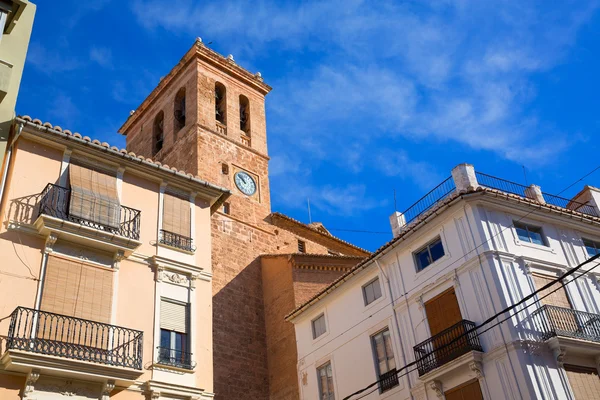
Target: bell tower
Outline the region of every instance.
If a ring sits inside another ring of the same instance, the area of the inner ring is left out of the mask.
[[[260,255],[274,251],[277,231],[267,220],[271,212],[269,184],[265,110],[265,97],[271,89],[263,80],[259,73],[253,74],[237,65],[232,56],[224,57],[210,49],[198,38],[192,47],[124,123],[119,132],[126,136],[127,150],[180,170],[196,175],[209,182],[229,189],[233,194],[221,210],[213,214],[212,223],[213,338],[214,379],[216,399],[267,399],[269,383],[260,261]]]

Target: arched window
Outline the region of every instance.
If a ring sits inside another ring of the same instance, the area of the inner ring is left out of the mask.
[[[153,147],[152,154],[153,156],[157,154],[163,147],[164,131],[164,114],[162,110],[156,116],[154,120],[153,127]]]
[[[185,88],[181,88],[177,93],[174,103],[174,131],[177,132],[185,126],[186,122],[186,100],[185,96],[186,96]]]
[[[250,134],[250,107],[248,98],[244,95],[240,95],[239,98],[240,125],[240,129],[248,135]]]
[[[217,121],[225,125],[226,123],[226,89],[224,85],[216,81],[215,88],[215,117]]]

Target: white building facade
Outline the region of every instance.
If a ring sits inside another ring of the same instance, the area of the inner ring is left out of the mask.
[[[527,303],[469,334],[463,334],[600,252],[600,190],[587,186],[572,200],[543,193],[535,184],[527,187],[476,172],[471,165],[462,164],[454,168],[450,177],[404,213],[397,213],[391,217],[395,237],[364,262],[289,315],[287,319],[295,324],[298,356],[298,375],[301,399],[342,399],[375,382],[380,382],[351,399],[600,399],[599,363],[600,359],[600,269],[594,260],[571,276],[539,293]],[[406,370],[401,367],[417,361]]]

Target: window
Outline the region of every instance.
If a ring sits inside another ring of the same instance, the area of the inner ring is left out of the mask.
[[[191,354],[189,351],[189,305],[172,300],[162,298],[160,308],[160,344],[158,354],[158,363],[192,369],[191,358]]]
[[[223,213],[226,214],[230,214],[230,204],[226,202],[224,203],[223,204]]]
[[[519,240],[526,242],[540,245],[547,246],[547,243],[546,243],[542,233],[542,228],[517,222],[514,222],[514,226],[518,236]]]
[[[317,338],[326,332],[326,329],[325,318],[324,314],[321,314],[321,315],[312,321],[313,340]]]
[[[398,377],[395,370],[396,366],[393,351],[389,329],[384,330],[371,337],[377,373],[380,380],[383,379],[379,384],[380,392],[386,391],[398,385]]]
[[[368,283],[362,287],[363,294],[365,305],[368,305],[382,296],[381,288],[380,285],[379,278],[375,278],[375,279]]]
[[[195,251],[192,245],[191,232],[191,204],[189,198],[186,199],[184,195],[175,193],[165,192],[163,200],[163,216],[160,243],[189,251]]]
[[[304,241],[300,240],[298,240],[298,252],[301,253],[305,253],[306,251],[306,245]]]
[[[164,114],[161,110],[156,116],[154,121],[153,128],[153,149],[152,153],[154,157],[163,147],[164,131],[163,127],[164,123]]]
[[[420,271],[444,256],[445,254],[443,245],[439,236],[437,238],[416,252],[414,254],[417,266],[417,270]]]
[[[248,135],[250,134],[250,110],[249,101],[247,97],[243,95],[240,95],[239,98],[240,125],[240,130],[244,132]]]
[[[226,89],[224,85],[218,82],[215,85],[215,117],[216,121],[226,126]]]
[[[600,253],[600,244],[599,242],[595,242],[591,240],[587,239],[583,239],[583,243],[586,248],[587,254],[591,257],[592,257]]]
[[[317,369],[318,382],[319,390],[319,400],[335,400],[333,382],[333,377],[331,364],[332,363],[328,362]]]
[[[116,232],[120,229],[121,208],[117,190],[117,182],[116,173],[89,168],[80,164],[72,162],[69,167],[70,194],[69,209],[69,216],[78,219],[85,221],[92,222],[98,225],[100,229],[107,229]]]
[[[224,163],[222,163],[222,174],[227,175],[229,174],[229,168],[228,164]]]
[[[174,131],[177,132],[185,126],[186,122],[186,93],[185,88],[181,88],[177,93],[174,103]]]

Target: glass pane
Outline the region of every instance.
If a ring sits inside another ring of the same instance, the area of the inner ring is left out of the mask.
[[[444,249],[441,240],[438,240],[430,245],[430,249],[432,260],[433,261],[435,261],[439,259],[444,256]]]
[[[428,266],[430,264],[429,257],[429,253],[427,248],[423,250],[416,254],[418,269],[421,270]]]
[[[378,334],[373,337],[373,338],[375,350],[375,355],[377,359],[378,363],[385,359],[385,350],[383,338],[382,334]]]
[[[165,330],[166,329],[161,329],[160,336],[160,347],[169,348],[171,348],[171,331]]]
[[[325,322],[324,315],[321,316],[313,321],[313,337],[316,338],[325,333]]]
[[[531,242],[540,245],[545,245],[545,244],[542,237],[541,232],[537,231],[530,230],[529,233],[529,237],[531,238]]]
[[[367,305],[371,303],[374,299],[373,285],[372,283],[367,285],[364,288],[365,297],[365,301]]]
[[[377,280],[373,282],[374,298],[375,299],[377,299],[381,297],[382,295],[380,283],[378,278]]]
[[[591,257],[596,255],[597,253],[598,255],[598,248],[597,244],[591,241],[584,239],[583,238],[583,243],[586,248],[587,254]]]
[[[530,242],[530,239],[527,230],[523,227],[515,224],[515,228],[518,236],[520,240],[527,242]]]
[[[395,364],[394,355],[391,338],[389,331],[385,331],[384,333],[384,337],[386,353],[388,364],[387,362],[388,367],[388,371],[395,368]]]

